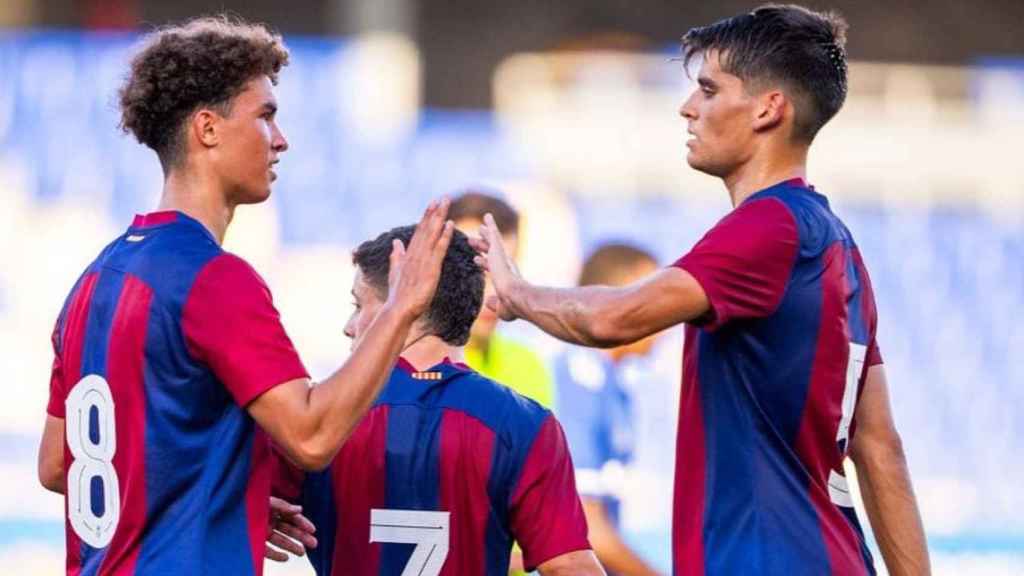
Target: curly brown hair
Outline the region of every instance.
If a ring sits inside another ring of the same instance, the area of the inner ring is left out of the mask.
[[[279,70],[288,63],[289,53],[280,36],[261,24],[251,24],[236,18],[222,15],[195,19],[183,24],[158,29],[147,37],[142,48],[131,62],[129,74],[119,93],[121,113],[120,129],[135,135],[138,141],[156,152],[165,171],[177,165],[183,154],[182,127],[184,120],[200,107],[214,108],[224,115],[230,114],[231,101],[251,79],[265,74],[276,85]]]

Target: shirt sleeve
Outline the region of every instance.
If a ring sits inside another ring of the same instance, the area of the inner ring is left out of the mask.
[[[853,254],[859,278],[862,286],[861,303],[863,316],[866,320],[869,333],[869,338],[865,360],[865,375],[867,368],[872,366],[882,364],[883,360],[877,340],[877,331],[878,317],[871,279],[859,250],[855,250]]]
[[[226,253],[210,261],[197,275],[182,312],[182,324],[187,346],[193,357],[209,366],[240,406],[245,406],[263,393],[281,383],[300,378],[308,378],[308,374],[281,323],[279,313],[274,307],[269,289],[252,267],[239,257]]]
[[[574,356],[571,351],[564,359],[564,366],[559,366],[557,384],[558,404],[561,408],[558,413],[575,466],[575,478],[580,495],[598,497],[606,495],[601,480],[600,471],[609,459],[605,443],[601,443],[603,423],[600,392],[605,376],[600,365],[585,356]]]
[[[696,244],[692,250],[673,264],[691,274],[706,292],[711,308],[709,313],[698,321],[705,329],[715,330],[733,320],[765,317],[773,313],[781,301],[794,264],[799,246],[799,237],[796,222],[790,210],[779,199],[768,197],[745,203],[725,217]]]
[[[523,551],[524,564],[528,572],[534,570],[540,563],[573,551],[590,549],[586,521],[575,485],[572,462],[561,427],[553,416],[549,416],[534,439],[511,497],[510,516],[512,532]]]

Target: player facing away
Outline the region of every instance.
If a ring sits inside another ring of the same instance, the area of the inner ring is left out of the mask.
[[[545,575],[604,575],[589,546],[585,518],[576,489],[571,458],[560,424],[547,408],[473,371],[460,360],[483,299],[484,279],[467,238],[457,230],[446,255],[436,297],[407,337],[399,361],[377,401],[326,470],[296,478],[283,463],[284,493],[300,503],[315,525],[318,546],[308,553],[318,576],[436,575],[507,575],[513,540],[520,542],[526,566]],[[344,331],[358,346],[388,298],[389,250],[395,239],[407,244],[413,233],[412,227],[399,227],[361,244],[352,255],[356,268],[352,292],[356,307]],[[286,534],[287,526],[275,525]]]
[[[68,296],[53,333],[55,356],[38,470],[44,487],[66,494],[67,574],[261,574],[264,554],[273,457],[268,436],[299,465],[312,469],[325,467],[370,405],[386,379],[413,322],[430,303],[453,227],[445,218],[447,202],[429,207],[407,247],[393,247],[388,299],[347,362],[326,381],[313,386],[282,325],[266,285],[247,263],[219,246],[237,205],[266,201],[275,175],[272,168],[288,145],[275,122],[276,106],[272,86],[289,56],[280,38],[261,26],[210,17],[156,32],[134,59],[120,95],[123,127],[158,154],[165,176],[159,211],[139,217],[87,267]]]
[[[868,272],[849,230],[831,210],[828,200],[805,181],[808,151],[815,134],[840,108],[846,96],[845,24],[839,17],[794,6],[771,5],[688,32],[683,39],[684,61],[701,56],[697,90],[679,108],[689,134],[687,162],[694,168],[723,179],[734,208],[675,264],[625,287],[543,288],[524,282],[505,253],[492,218],[482,229],[480,263],[488,265],[498,298],[489,300],[505,319],[524,318],[562,340],[608,348],[637,340],[675,324],[687,323],[677,445],[672,541],[674,574],[873,574],[875,570],[853,507],[842,463],[851,456],[869,519],[890,574],[925,574],[930,571],[925,538],[903,451],[890,411],[885,373],[876,338],[877,315]]]

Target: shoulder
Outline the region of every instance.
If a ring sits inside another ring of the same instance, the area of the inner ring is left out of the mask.
[[[784,205],[790,214],[796,227],[800,242],[801,256],[813,256],[837,240],[850,241],[849,234],[840,219],[833,213],[826,197],[815,190],[801,187],[781,187],[767,193],[763,198],[771,198]]]
[[[551,411],[535,401],[471,369],[463,369],[460,375],[452,380],[447,389],[443,401],[444,408],[458,410],[469,416],[479,420],[490,429],[509,446],[531,442],[543,424],[551,415]]]
[[[267,289],[265,281],[249,263],[237,255],[221,250],[205,261],[198,271],[193,291],[200,290],[204,292],[212,291],[232,294],[236,294],[254,289],[263,290]]]

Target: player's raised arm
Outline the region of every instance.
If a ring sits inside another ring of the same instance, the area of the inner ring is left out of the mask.
[[[407,249],[397,241],[393,248],[389,278],[389,296],[382,309],[349,358],[334,374],[321,383],[311,386],[307,379],[297,379],[268,390],[249,404],[249,412],[296,464],[308,469],[318,469],[326,466],[375,399],[392,368],[412,324],[428,307],[437,285],[442,261],[452,237],[453,225],[447,221],[448,199],[428,206]]]
[[[504,249],[495,221],[488,215],[480,231],[481,237],[473,242],[481,254],[476,261],[490,273],[498,297],[486,302],[506,320],[522,318],[536,325],[546,332],[564,341],[591,346],[612,347],[633,342],[680,323],[698,319],[709,310],[709,302],[701,286],[689,272],[675,267],[662,269],[642,280],[623,287],[589,286],[573,288],[552,288],[533,285],[523,279]]]
[[[883,365],[879,364],[869,367],[856,413],[857,431],[851,442],[850,455],[856,465],[858,482],[870,523],[889,573],[894,576],[931,574],[930,564],[922,522],[912,485],[901,440],[895,426],[890,407],[886,379]]]

